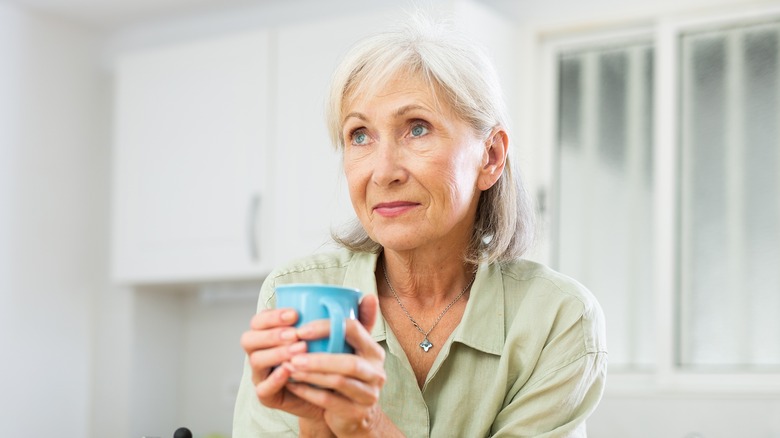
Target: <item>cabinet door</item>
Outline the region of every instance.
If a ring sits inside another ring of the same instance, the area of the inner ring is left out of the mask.
[[[354,217],[341,164],[341,153],[330,144],[324,114],[326,96],[332,73],[350,46],[363,37],[382,28],[383,23],[391,22],[381,12],[368,15],[355,15],[344,18],[335,18],[285,27],[279,30],[277,48],[277,94],[274,115],[273,170],[274,222],[292,232],[276,235],[275,252],[280,261],[310,254],[329,247],[331,227],[340,227]]]
[[[118,60],[116,74],[114,225],[114,278],[119,281],[154,282],[213,280],[258,276],[267,270],[266,258],[265,195],[267,162],[263,155],[268,143],[269,36],[267,32],[253,32],[218,39],[148,50],[122,55]]]

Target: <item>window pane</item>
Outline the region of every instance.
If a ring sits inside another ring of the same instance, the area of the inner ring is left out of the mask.
[[[577,58],[571,59],[562,59],[560,65],[560,81],[559,83],[561,107],[567,110],[560,112],[559,130],[560,134],[560,144],[562,148],[570,148],[574,149],[578,148],[581,136],[580,129],[581,112],[580,114],[582,93],[581,86],[581,60]]]
[[[654,343],[652,325],[654,311],[652,276],[652,173],[651,157],[652,107],[652,48],[646,44],[562,54],[559,59],[559,126],[558,149],[559,155],[556,253],[560,270],[583,282],[599,299],[606,313],[611,367],[650,367],[653,363]]]
[[[780,268],[780,165],[780,148],[778,144],[778,119],[780,112],[778,105],[778,33],[774,31],[749,32],[745,35],[744,44],[746,66],[745,127],[745,208],[746,256],[750,262],[746,264],[745,289],[753,292],[750,310],[749,357],[752,363],[761,364],[780,363]]]
[[[599,114],[598,148],[599,152],[599,159],[603,164],[615,166],[619,172],[625,165],[627,122],[627,88],[628,76],[627,53],[623,50],[605,53],[598,56],[599,67],[599,94],[597,98]]]
[[[682,69],[681,172],[681,246],[680,335],[679,358],[683,366],[744,366],[780,364],[780,268],[780,149],[778,128],[778,27],[773,24],[686,35],[681,38]]]
[[[723,319],[710,317],[696,317],[696,315],[718,315],[718,310],[727,299],[728,289],[721,286],[726,284],[727,274],[726,269],[727,261],[724,256],[726,249],[726,182],[723,176],[725,157],[725,41],[723,37],[707,37],[691,43],[690,52],[691,63],[690,80],[690,115],[688,120],[690,143],[689,159],[683,159],[689,164],[683,176],[687,183],[685,190],[689,195],[682,208],[684,219],[690,229],[684,245],[689,245],[690,263],[684,263],[689,293],[682,307],[684,314],[682,332],[687,335],[682,353],[683,362],[688,363],[687,352],[698,357],[698,361],[716,360],[720,348],[707,339],[719,339],[718,343],[733,351],[735,342],[731,329],[732,324],[724,324]]]

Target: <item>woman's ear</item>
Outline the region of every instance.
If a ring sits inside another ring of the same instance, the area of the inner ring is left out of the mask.
[[[497,182],[501,175],[505,166],[508,149],[508,136],[504,129],[499,127],[493,130],[485,141],[484,146],[482,165],[477,183],[479,189],[483,191],[487,190]]]

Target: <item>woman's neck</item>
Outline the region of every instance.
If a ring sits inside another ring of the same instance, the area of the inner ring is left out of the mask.
[[[380,257],[382,273],[378,273],[378,278],[383,278],[387,275],[386,280],[398,296],[406,300],[412,300],[425,307],[448,303],[464,289],[472,281],[477,267],[464,262],[462,253],[440,252],[434,256],[427,257],[417,253],[401,253],[386,249]]]

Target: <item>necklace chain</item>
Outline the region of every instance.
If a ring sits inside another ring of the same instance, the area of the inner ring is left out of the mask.
[[[383,273],[387,284],[391,292],[399,305],[407,317],[413,324],[418,331],[424,336],[424,340],[418,345],[426,352],[434,346],[428,339],[428,335],[432,332],[446,313],[455,303],[459,301],[475,280],[476,274],[475,274],[460,293],[455,297],[453,301],[448,304],[438,316],[429,330],[425,331],[414,319],[404,305],[397,294],[389,280],[385,263],[383,263]]]

